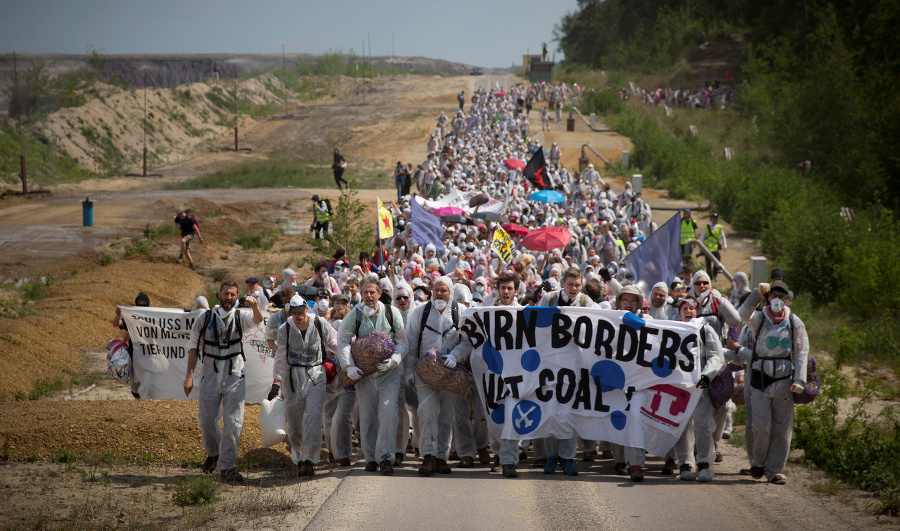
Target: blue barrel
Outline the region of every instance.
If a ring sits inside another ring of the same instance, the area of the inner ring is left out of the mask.
[[[89,197],[82,201],[83,209],[83,226],[88,227],[92,227],[94,224],[93,207],[93,203]]]

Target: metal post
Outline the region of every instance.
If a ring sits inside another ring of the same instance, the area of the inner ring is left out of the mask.
[[[27,195],[27,179],[26,164],[24,152],[24,147],[22,131],[22,118],[21,118],[23,111],[22,101],[19,90],[17,71],[17,61],[15,49],[13,50],[14,66],[14,74],[16,97],[19,109],[18,108],[17,124],[20,148],[20,178],[22,182],[22,191],[23,195]]]
[[[282,62],[284,79],[283,83],[283,87],[285,95],[284,96],[285,116],[289,115],[288,114],[288,104],[287,97],[288,99],[287,88],[287,76],[285,56],[285,46],[283,42],[282,47]]]
[[[637,193],[642,192],[642,174],[633,174],[632,179],[633,193]]]
[[[144,113],[143,136],[143,165],[142,176],[147,177],[147,146],[146,142],[147,136],[147,69],[145,66],[143,74],[144,94]]]
[[[365,37],[362,40],[362,49],[361,62],[363,62],[363,75],[361,79],[361,83],[362,103],[365,104],[365,62],[364,64],[365,58]]]
[[[706,247],[700,240],[695,239],[691,239],[684,245],[694,246],[700,249],[703,254],[715,265],[719,268],[729,281],[733,281],[733,276],[712,253]],[[765,271],[763,268],[763,275],[765,275]]]
[[[235,78],[234,83],[234,149],[236,153],[238,150],[238,128],[237,107],[238,109],[237,101],[238,95],[237,68],[235,62],[234,69]]]
[[[752,287],[767,281],[767,259],[763,256],[750,256],[750,273],[749,278],[751,288]]]
[[[394,77],[394,64],[395,60],[394,51],[394,33],[392,33],[392,49],[391,70],[391,74],[392,80]]]

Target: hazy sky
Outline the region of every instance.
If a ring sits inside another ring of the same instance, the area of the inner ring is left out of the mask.
[[[520,62],[524,52],[539,53],[541,42],[547,41],[552,55],[556,48],[551,33],[564,14],[576,10],[578,0],[421,0],[417,2],[406,0],[258,0],[254,1],[196,0],[7,0],[0,15],[0,53],[10,53],[13,48],[24,53],[55,53],[80,54],[94,48],[101,53],[280,53],[282,42],[289,53],[320,53],[328,51],[361,52],[363,38],[370,34],[372,55],[390,55],[392,34],[395,40],[394,50],[397,56],[424,56],[488,67],[504,67]]]

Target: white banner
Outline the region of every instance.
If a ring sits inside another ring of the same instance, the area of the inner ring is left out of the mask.
[[[547,437],[569,438],[577,434],[587,440],[601,440],[644,449],[656,455],[664,455],[677,442],[699,399],[700,391],[694,384],[700,377],[697,336],[702,322],[645,321],[623,311],[578,308],[536,307],[515,308],[493,307],[468,309],[464,313],[465,321],[461,329],[474,345],[471,362],[475,380],[485,406],[488,426],[496,437],[517,440]]]
[[[484,192],[480,190],[472,190],[463,192],[457,189],[453,189],[450,193],[440,197],[436,200],[430,200],[418,195],[414,197],[420,204],[431,210],[450,206],[462,209],[469,214],[475,213],[476,211],[481,212],[498,213],[502,211],[505,205],[503,201],[491,198],[488,202],[477,207],[469,207],[469,199]]]
[[[186,399],[183,389],[188,357],[187,345],[194,320],[202,317],[204,310],[186,312],[180,309],[137,307],[121,307],[133,348],[132,375],[140,383],[139,394],[144,399]],[[266,399],[273,380],[274,354],[265,342],[265,324],[269,315],[263,310],[264,322],[257,327],[245,330],[242,340],[245,358],[246,402],[259,403]],[[194,389],[190,396],[190,400],[197,400],[199,384],[203,368],[199,362],[194,377]],[[243,308],[238,311],[251,311]]]

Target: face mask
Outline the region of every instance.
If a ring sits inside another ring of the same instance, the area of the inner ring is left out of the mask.
[[[774,313],[780,313],[784,308],[785,304],[783,300],[779,298],[774,298],[776,299],[771,300],[769,304],[771,309]]]
[[[475,286],[475,291],[482,294],[485,292],[485,288],[484,286],[479,284]]]
[[[366,305],[363,305],[363,312],[366,317],[370,317],[375,315],[377,310]]]
[[[448,301],[438,299],[433,301],[433,305],[438,311],[442,311],[447,308],[448,302]]]
[[[327,277],[328,276],[327,271],[320,273],[319,277],[323,280],[325,280]]]
[[[316,302],[317,307],[318,311],[322,312],[326,312],[328,309],[329,305],[329,301],[324,299],[323,299]]]

